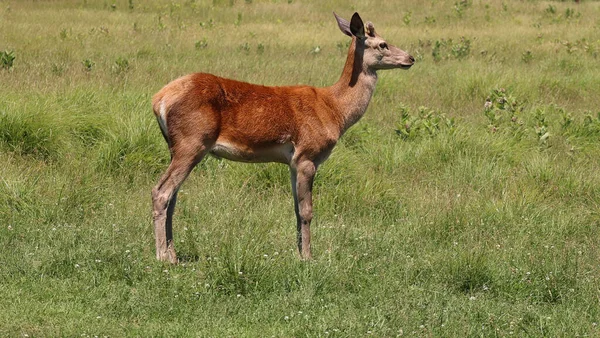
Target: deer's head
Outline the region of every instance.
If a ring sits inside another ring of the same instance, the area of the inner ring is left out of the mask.
[[[354,14],[349,22],[334,13],[340,30],[345,34],[356,39],[356,51],[363,53],[362,58],[364,65],[373,70],[401,68],[406,69],[410,68],[414,63],[414,58],[406,52],[390,44],[378,34],[376,32],[373,24],[369,22],[365,25],[358,13]]]

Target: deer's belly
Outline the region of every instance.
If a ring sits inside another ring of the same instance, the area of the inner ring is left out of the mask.
[[[289,142],[287,143],[258,147],[251,147],[243,145],[239,145],[225,140],[218,140],[210,152],[214,156],[234,161],[254,163],[275,162],[289,164],[294,152],[293,144]]]

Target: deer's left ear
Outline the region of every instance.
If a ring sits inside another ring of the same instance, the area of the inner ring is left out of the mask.
[[[351,19],[350,24],[350,30],[352,34],[358,38],[363,39],[365,38],[365,29],[364,24],[361,18],[358,13],[355,12]]]
[[[345,34],[349,36],[352,36],[352,32],[350,30],[350,23],[346,20],[340,17],[334,12],[334,15],[338,24],[339,29]]]

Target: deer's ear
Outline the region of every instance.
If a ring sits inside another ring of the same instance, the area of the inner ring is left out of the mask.
[[[367,22],[366,27],[366,34],[372,37],[375,37],[376,35],[375,29],[373,23],[371,22]]]
[[[364,24],[358,13],[355,12],[351,19],[350,26],[350,30],[352,34],[358,38],[364,39],[365,37],[365,31]]]
[[[350,29],[350,23],[346,20],[340,17],[334,12],[334,15],[338,24],[338,26],[343,33],[349,36],[352,36],[352,33]]]

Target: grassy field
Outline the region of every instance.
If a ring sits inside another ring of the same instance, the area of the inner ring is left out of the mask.
[[[0,336],[277,336],[380,336],[552,336],[600,336],[600,57],[600,1],[446,1],[436,0],[376,1],[220,0],[206,1],[74,0],[34,1],[0,0]],[[170,80],[191,72],[204,72],[265,85],[308,84],[321,87],[335,83],[342,71],[349,39],[337,29],[332,10],[348,19],[356,10],[393,44],[413,54],[418,62],[408,71],[383,71],[366,116],[344,136],[316,176],[313,230],[313,262],[300,262],[295,249],[295,220],[287,167],[273,164],[248,165],[209,158],[196,168],[179,193],[174,233],[182,264],[172,266],[155,261],[150,192],[168,162],[169,154],[150,107],[150,97]]]

